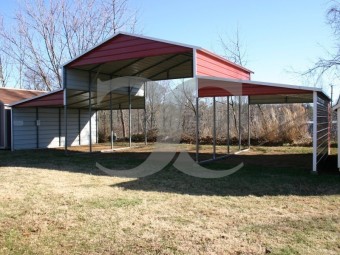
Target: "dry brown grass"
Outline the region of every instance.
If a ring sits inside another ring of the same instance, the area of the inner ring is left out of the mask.
[[[340,220],[339,211],[340,205],[339,176],[334,174],[312,176],[300,165],[293,169],[282,164],[274,168],[251,163],[243,170],[231,176],[215,181],[204,180],[185,176],[171,167],[154,176],[140,179],[125,179],[98,175],[93,170],[95,160],[116,157],[106,161],[115,164],[146,158],[139,147],[133,155],[124,153],[111,155],[75,155],[65,156],[60,151],[0,152],[0,254],[266,254],[340,254],[339,236],[340,230]],[[257,154],[270,154],[270,149],[256,148]],[[215,169],[227,165],[227,160],[210,166]],[[296,155],[306,153],[307,149],[295,148]],[[272,148],[277,155],[280,148]]]

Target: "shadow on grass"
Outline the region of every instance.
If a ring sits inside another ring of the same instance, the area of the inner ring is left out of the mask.
[[[284,165],[266,166],[266,162],[271,162],[273,156],[234,156],[228,161],[243,161],[245,165],[243,168],[234,174],[220,179],[203,179],[187,176],[171,166],[156,174],[151,176],[113,185],[111,186],[119,187],[130,190],[154,191],[195,195],[237,196],[245,196],[250,195],[259,196],[294,195],[302,196],[321,195],[340,195],[340,176],[337,170],[333,171],[329,169],[327,171],[323,171],[318,175],[310,175],[310,167],[304,167]],[[299,155],[285,155],[275,156],[276,160],[291,162],[295,159],[302,162],[306,155]],[[222,161],[213,163],[205,166],[213,169],[224,169],[235,166],[226,161]],[[258,161],[258,164],[251,164],[250,161]]]
[[[336,166],[336,156],[330,156],[324,164],[319,175],[310,175],[312,154],[281,154],[279,155],[235,155],[225,159],[204,165],[204,167],[217,170],[227,169],[236,166],[243,161],[244,167],[233,175],[218,179],[201,179],[186,175],[174,168],[171,163],[163,170],[153,175],[137,179],[132,179],[112,185],[112,187],[118,187],[129,190],[166,192],[171,193],[196,195],[241,196],[253,195],[257,196],[274,195],[296,195],[300,196],[321,195],[340,195],[340,176]],[[129,169],[137,166],[146,159],[149,153],[125,152],[117,152],[112,154],[94,153],[90,154],[84,153],[70,153],[66,155],[61,150],[29,150],[25,151],[8,152],[0,151],[0,166],[19,167],[26,167],[73,172],[96,175],[106,175],[95,167],[96,161],[108,168],[115,169]],[[203,159],[209,155],[202,155]]]

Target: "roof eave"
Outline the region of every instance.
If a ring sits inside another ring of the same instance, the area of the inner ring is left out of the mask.
[[[171,44],[178,46],[183,47],[202,50],[200,47],[187,44],[183,44],[171,41],[146,36],[133,34],[125,32],[118,32],[116,33],[107,39],[97,44],[88,50],[72,59],[61,66],[64,67],[88,53],[92,51],[103,44],[111,40],[119,35],[124,35],[137,37],[149,40],[157,41],[159,42]]]
[[[48,93],[47,93],[33,97],[19,101],[12,104],[7,105],[10,107],[13,107],[21,104],[24,103],[37,99],[38,99],[45,96],[51,95],[51,94],[59,92],[64,90],[62,87],[61,89],[55,90]]]
[[[219,81],[233,82],[242,83],[246,83],[256,85],[269,86],[280,87],[284,88],[293,89],[304,90],[312,92],[317,92],[321,93],[330,100],[330,97],[320,88],[315,87],[311,87],[295,85],[286,84],[274,83],[264,82],[249,80],[234,79],[226,78],[213,77],[205,76],[197,76],[198,79],[214,80]]]

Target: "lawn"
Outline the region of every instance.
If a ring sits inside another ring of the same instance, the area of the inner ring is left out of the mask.
[[[149,147],[111,153],[101,153],[85,154],[70,152],[67,156],[60,150],[0,151],[0,254],[340,254],[340,177],[337,171],[325,171],[318,175],[311,175],[311,149],[300,147],[255,147],[245,154],[237,155],[203,166],[213,169],[224,169],[244,162],[244,167],[233,175],[218,179],[201,179],[185,175],[170,165],[160,172],[145,178],[131,179],[106,176],[95,167],[96,161],[110,168],[130,168],[144,161],[150,151]],[[334,156],[329,159],[334,163]]]

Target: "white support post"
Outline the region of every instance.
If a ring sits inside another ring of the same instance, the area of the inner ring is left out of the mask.
[[[249,95],[248,97],[248,148],[250,149],[251,140],[250,139],[250,108],[249,99]]]
[[[114,143],[113,136],[113,117],[112,102],[112,92],[110,88],[110,126],[111,142],[111,149],[113,149],[113,141]]]
[[[146,101],[147,91],[147,82],[145,82],[144,85],[144,135],[145,145],[147,145],[147,118],[146,105],[147,99]]]
[[[340,121],[337,121],[337,141],[339,147],[340,144]],[[338,167],[340,173],[340,155],[338,155],[337,167]],[[336,113],[337,115],[337,120],[340,120],[340,109],[338,109]]]
[[[128,93],[129,101],[129,146],[130,148],[132,144],[131,135],[131,91],[130,80],[129,83]]]
[[[68,152],[68,125],[67,120],[68,122],[67,111],[67,73],[65,67],[63,67],[63,89],[64,95],[63,93],[64,99],[64,129],[65,127],[64,136],[64,146],[65,154],[69,153]]]
[[[315,174],[317,173],[317,135],[317,107],[318,101],[317,103],[318,95],[316,91],[314,91],[313,94],[313,164],[312,173]]]
[[[230,154],[230,115],[229,113],[230,111],[229,106],[230,108],[229,103],[229,95],[227,98],[227,154]]]
[[[216,99],[217,98],[213,97],[213,159],[217,158],[216,157]]]
[[[196,161],[198,164],[199,160],[199,91],[197,73],[197,53],[196,49],[193,49],[193,53],[192,72],[193,70],[192,76],[194,80],[195,84],[196,100],[196,127],[195,131],[196,135]]]
[[[332,127],[332,122],[333,116],[332,116],[333,114],[332,113],[331,102],[328,102],[327,106],[328,110],[328,139],[327,137],[328,141],[328,156],[331,155],[331,143]]]
[[[14,126],[13,121],[14,123],[13,116],[13,110],[15,109],[11,108],[10,110],[11,120],[11,128],[10,126],[11,130],[11,151],[14,151],[15,150],[14,145]]]
[[[99,122],[98,117],[98,110],[95,111],[96,117],[96,142],[94,143],[98,144],[98,120]]]
[[[89,72],[89,103],[89,152],[92,153],[92,98],[91,87],[92,79],[91,72]]]
[[[239,102],[239,106],[238,121],[238,125],[239,129],[238,127],[239,135],[239,143],[238,148],[240,152],[241,148],[241,137],[242,139],[241,134],[241,96],[238,96]]]
[[[196,100],[196,131],[195,129],[196,133],[196,161],[198,164],[199,160],[199,98],[197,95]]]

